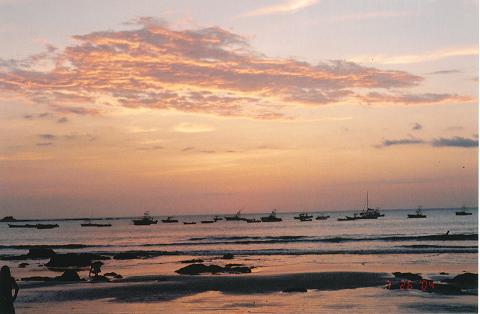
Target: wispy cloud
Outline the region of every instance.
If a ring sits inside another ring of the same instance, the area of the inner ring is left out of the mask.
[[[314,65],[290,58],[272,58],[254,51],[245,37],[217,27],[189,30],[176,30],[149,17],[137,20],[142,24],[134,30],[96,32],[74,37],[78,42],[50,56],[55,67],[49,69],[37,68],[35,59],[21,63],[11,62],[2,65],[0,72],[0,90],[49,106],[51,110],[64,115],[100,115],[119,107],[173,110],[181,112],[209,114],[225,117],[244,117],[261,120],[293,119],[285,113],[293,106],[315,106],[350,103],[417,104],[434,104],[450,101],[467,101],[465,97],[447,94],[419,94],[391,92],[419,86],[423,78],[404,71],[379,69],[339,60],[324,62]],[[190,128],[185,125],[176,130],[185,131]],[[106,99],[109,107],[103,107]]]
[[[458,147],[469,148],[478,147],[478,138],[466,138],[458,136],[454,136],[456,137],[448,138],[441,138],[435,139],[432,141],[432,145],[438,147]]]
[[[173,129],[175,132],[184,133],[199,133],[210,132],[214,130],[214,128],[213,127],[208,125],[191,123],[184,122],[175,126]]]
[[[288,0],[288,1],[273,5],[260,8],[247,13],[242,16],[261,16],[270,15],[287,14],[291,14],[314,5],[320,1],[318,0]]]
[[[381,144],[376,146],[378,148],[394,146],[401,145],[409,145],[428,144],[434,147],[449,147],[470,148],[474,148],[478,147],[478,138],[468,138],[457,136],[449,138],[442,138],[444,137],[433,139],[428,141],[411,137],[412,138],[406,138],[390,140],[384,140]]]
[[[403,145],[422,144],[426,142],[422,140],[414,138],[401,138],[403,139],[385,140],[384,140],[380,146],[383,147],[394,146],[399,145]]]
[[[467,47],[455,47],[443,49],[417,54],[391,55],[371,55],[373,54],[359,56],[350,58],[350,61],[366,64],[382,64],[386,65],[405,64],[411,64],[436,61],[447,58],[454,57],[474,56],[478,56],[478,46],[469,46]]]
[[[359,99],[368,104],[392,104],[415,105],[439,103],[466,103],[474,100],[470,97],[466,96],[462,96],[454,94],[438,93],[411,94],[409,93],[394,93],[390,94],[384,93],[372,92],[365,95],[359,96]]]
[[[430,75],[441,75],[454,74],[461,73],[461,71],[456,69],[452,69],[448,70],[440,70],[427,73],[425,74]]]

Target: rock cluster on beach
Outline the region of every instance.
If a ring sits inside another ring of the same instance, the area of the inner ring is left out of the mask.
[[[245,266],[237,266],[227,265],[224,267],[217,265],[206,265],[201,263],[199,264],[192,264],[181,268],[175,271],[176,273],[184,275],[198,275],[207,273],[214,274],[224,273],[233,274],[247,273],[251,273],[251,267]]]

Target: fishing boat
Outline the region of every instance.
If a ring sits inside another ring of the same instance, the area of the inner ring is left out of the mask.
[[[183,222],[184,225],[191,225],[196,224],[196,222]]]
[[[251,219],[247,218],[244,220],[248,223],[258,223],[262,222],[261,220],[253,218]]]
[[[358,218],[357,214],[353,214],[355,215],[353,217],[349,216],[345,216],[345,218],[338,218],[337,221],[350,221],[357,220]]]
[[[427,216],[422,213],[422,207],[420,207],[422,206],[418,207],[415,214],[408,214],[408,218],[426,218]]]
[[[145,212],[143,217],[140,219],[134,219],[133,221],[134,225],[146,225],[157,224],[158,222],[158,220],[154,220],[151,216],[149,211]]]
[[[50,229],[57,228],[60,226],[57,224],[37,224],[36,227],[36,229]]]
[[[456,211],[456,215],[459,216],[465,216],[472,215],[472,213],[465,210],[467,209],[466,206],[463,206],[461,209],[461,211]]]
[[[282,218],[277,217],[276,214],[276,210],[274,210],[267,216],[261,217],[261,221],[264,222],[278,222],[282,221]]]
[[[161,221],[164,223],[178,223],[178,220],[176,219],[172,219],[174,218],[170,216],[168,217],[166,218],[168,219],[162,219]]]
[[[223,218],[218,216],[216,216],[212,219],[214,219],[214,221],[218,221],[223,220]]]
[[[87,219],[86,222],[81,224],[81,227],[111,227],[112,225],[107,223],[107,224],[96,223],[92,223],[90,219]]]
[[[303,217],[299,219],[301,220],[299,221],[304,222],[311,222],[312,220],[312,218]]]
[[[8,224],[9,228],[36,228],[36,225],[30,224],[19,225],[15,224]]]
[[[308,214],[307,212],[302,212],[304,213],[301,213],[297,216],[294,217],[294,219],[300,220],[305,219],[309,219],[313,218],[313,215]]]
[[[319,220],[326,220],[331,217],[329,215],[323,216],[325,215],[321,215],[319,216],[318,216],[314,219]]]
[[[241,212],[242,211],[238,211],[234,216],[226,216],[224,217],[226,221],[241,221],[246,219],[240,216]]]

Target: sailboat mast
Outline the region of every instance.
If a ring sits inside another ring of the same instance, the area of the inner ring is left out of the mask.
[[[369,199],[368,194],[368,190],[367,193],[367,207],[366,205],[368,211],[368,203]]]

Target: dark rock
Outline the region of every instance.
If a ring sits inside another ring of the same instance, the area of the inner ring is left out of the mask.
[[[50,281],[54,279],[55,278],[50,277],[40,276],[33,276],[31,277],[25,277],[20,279],[23,281]]]
[[[109,257],[103,256],[98,254],[90,253],[68,253],[66,254],[57,254],[51,257],[49,262],[45,264],[47,267],[52,268],[78,267],[85,267],[90,266],[93,260],[102,260],[109,259]]]
[[[243,264],[233,263],[229,263],[231,264],[227,264],[226,263],[225,268],[237,267],[240,266],[244,266]]]
[[[224,268],[224,272],[235,274],[233,273],[251,273],[251,268],[246,266],[243,266],[239,267],[228,267]]]
[[[447,282],[459,288],[464,289],[469,289],[478,287],[478,274],[470,273],[464,273],[454,277],[453,279],[445,279],[444,282]]]
[[[303,293],[307,292],[307,289],[303,287],[290,287],[285,289],[282,291],[288,293],[295,292],[305,292]]]
[[[27,256],[28,258],[33,259],[51,258],[52,256],[56,255],[55,251],[53,249],[47,248],[30,248],[28,253]]]
[[[20,263],[18,267],[20,268],[24,268],[30,264],[28,263]]]
[[[72,270],[66,270],[62,275],[55,277],[55,280],[62,281],[81,281],[81,280],[77,272]]]
[[[214,274],[223,272],[224,268],[220,266],[216,265],[207,265],[209,266],[202,264],[191,264],[175,271],[176,272],[180,274],[187,275],[198,275],[202,273],[210,273]]]
[[[209,273],[213,274],[222,273],[229,273],[233,274],[246,273],[251,273],[251,268],[246,266],[238,267],[223,267],[216,265],[194,264],[192,264],[177,270],[176,272],[183,275],[198,275],[204,273]]]
[[[231,253],[228,253],[224,254],[222,258],[225,259],[233,259],[234,257],[235,256]]]
[[[179,262],[184,263],[190,263],[188,264],[195,263],[202,263],[205,261],[201,259],[192,259],[190,260],[183,260]]]
[[[106,276],[98,275],[93,277],[92,278],[91,282],[108,282],[110,281]]]
[[[107,272],[109,273],[105,273],[104,276],[107,277],[112,277],[116,279],[122,279],[123,277],[123,276],[114,272]]]
[[[415,274],[408,272],[409,273],[394,272],[393,274],[396,278],[400,278],[409,280],[416,281],[422,280],[422,276],[418,275],[420,274]]]

